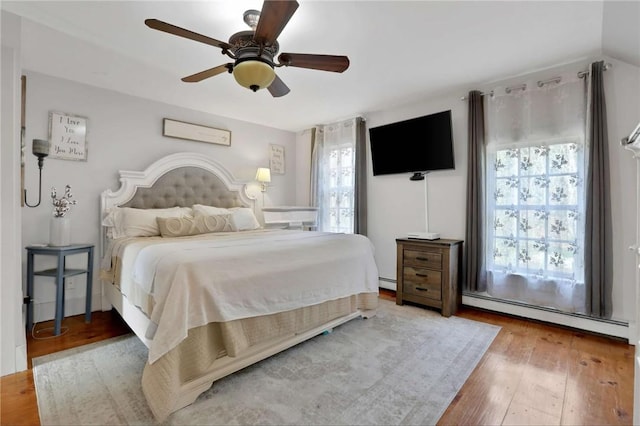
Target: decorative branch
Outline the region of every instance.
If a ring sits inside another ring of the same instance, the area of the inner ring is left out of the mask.
[[[52,203],[54,207],[53,212],[53,217],[64,217],[66,213],[70,210],[70,206],[77,204],[77,200],[71,200],[72,196],[71,189],[70,185],[66,185],[64,194],[61,198],[56,198],[57,196],[56,188],[52,186],[51,193]]]

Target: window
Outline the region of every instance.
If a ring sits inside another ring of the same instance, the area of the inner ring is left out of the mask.
[[[514,300],[531,305],[549,307],[568,312],[585,312],[584,267],[585,172],[586,168],[585,122],[586,110],[584,83],[574,76],[551,86],[530,84],[522,85],[524,89],[488,99],[488,112],[486,158],[486,185],[485,262],[487,270],[487,293],[494,297]]]
[[[355,233],[355,175],[356,171],[357,119],[352,119],[346,121],[316,128],[315,142],[312,155],[312,176],[312,181],[316,184],[312,191],[312,201],[318,208],[318,231],[345,233]]]

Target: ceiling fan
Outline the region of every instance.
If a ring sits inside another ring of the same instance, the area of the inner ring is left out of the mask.
[[[198,82],[225,72],[232,73],[239,84],[255,92],[266,87],[273,97],[282,97],[291,91],[287,86],[275,73],[274,67],[288,66],[342,73],[349,67],[349,59],[345,56],[314,54],[282,53],[274,60],[279,50],[278,37],[298,7],[298,2],[294,0],[264,0],[262,11],[248,10],[243,14],[244,22],[253,29],[232,34],[228,42],[220,41],[156,19],[146,19],[145,24],[150,28],[217,47],[234,61],[211,68],[183,78],[184,82]]]

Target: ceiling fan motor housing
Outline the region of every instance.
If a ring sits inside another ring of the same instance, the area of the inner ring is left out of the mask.
[[[278,53],[279,47],[277,41],[269,46],[262,46],[254,41],[254,31],[244,31],[232,35],[229,40],[229,44],[233,46],[231,50],[236,59],[233,68],[233,75],[237,82],[242,86],[255,91],[268,87],[275,80],[274,63],[273,58]]]

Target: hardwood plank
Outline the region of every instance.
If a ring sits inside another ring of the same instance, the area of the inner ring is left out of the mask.
[[[0,423],[3,425],[40,425],[34,382],[31,368],[25,371],[10,375],[4,376],[0,378]]]
[[[574,340],[572,350],[572,361],[569,367],[569,378],[566,391],[565,402],[562,419],[562,424],[597,424],[620,425],[632,423],[633,397],[633,347],[624,343],[613,341],[603,344],[603,337],[577,336]]]
[[[569,362],[569,354],[572,335],[565,330],[559,329],[555,330],[534,323],[531,327],[535,340],[532,353],[524,369],[522,380],[513,397],[512,404],[520,408],[509,408],[510,415],[505,418],[506,423],[518,422],[511,414],[516,412],[520,415],[533,412],[545,413],[542,419],[546,423],[559,424],[562,413],[567,377],[567,370]]]
[[[506,415],[502,424],[509,425],[560,425],[560,417],[551,415],[542,410],[537,409],[529,404],[524,404],[512,403],[509,408],[507,415]]]

